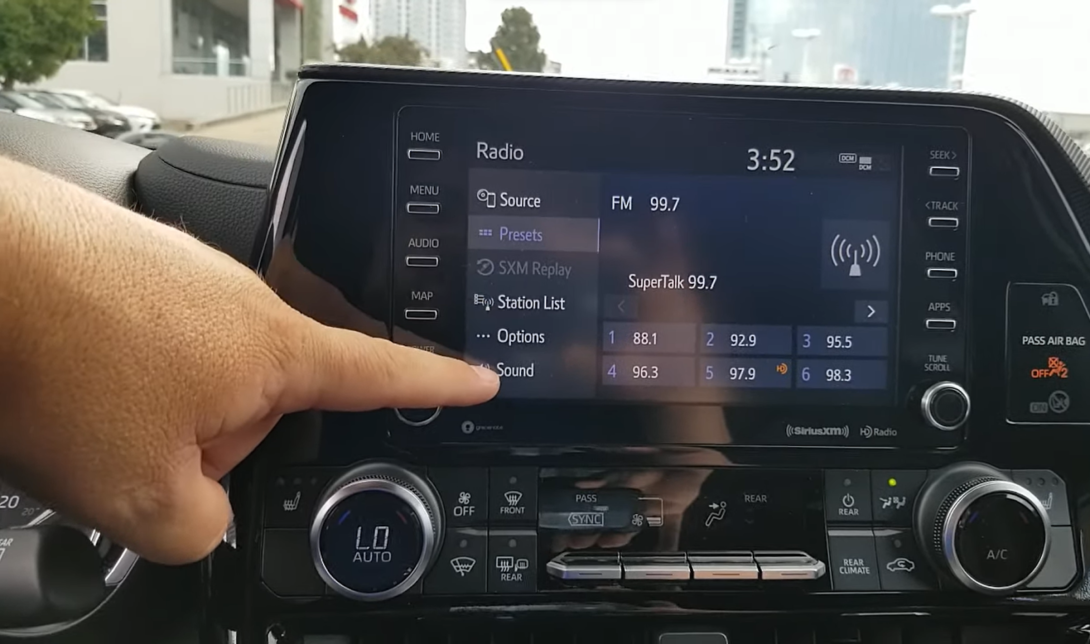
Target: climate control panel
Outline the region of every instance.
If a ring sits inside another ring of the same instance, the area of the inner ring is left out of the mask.
[[[695,591],[771,591],[792,586],[806,592],[945,592],[959,589],[994,595],[1067,588],[1078,573],[1065,481],[1049,470],[1003,470],[979,463],[960,463],[934,470],[751,470],[740,468],[577,469],[510,466],[487,468],[421,468],[389,461],[370,461],[348,468],[297,468],[275,473],[266,491],[262,575],[265,588],[281,597],[339,596],[365,602],[391,600],[402,595],[457,597],[626,591],[649,592],[682,588]]]

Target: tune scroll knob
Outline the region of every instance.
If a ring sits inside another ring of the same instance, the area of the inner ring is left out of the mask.
[[[958,429],[967,421],[971,408],[970,398],[967,391],[959,384],[952,382],[939,382],[927,388],[921,398],[921,413],[929,425],[943,431],[952,431]]]
[[[977,463],[962,463],[931,473],[916,502],[914,521],[917,540],[928,553],[932,563],[968,589],[985,594],[1000,595],[1011,593],[1032,581],[1043,567],[1049,551],[1051,529],[1047,511],[1033,493],[1008,479],[1003,473],[989,466]]]
[[[319,575],[333,590],[346,597],[362,601],[381,601],[401,595],[420,580],[434,561],[440,549],[442,507],[437,494],[427,481],[420,476],[400,466],[384,462],[372,462],[359,465],[332,483],[320,496],[310,529],[310,543],[313,562]]]

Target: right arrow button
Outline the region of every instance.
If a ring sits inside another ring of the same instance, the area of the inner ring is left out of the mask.
[[[858,324],[887,324],[889,321],[889,303],[885,300],[857,300],[854,307],[855,315],[855,322]]]

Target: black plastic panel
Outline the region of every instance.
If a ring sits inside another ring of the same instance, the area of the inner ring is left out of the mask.
[[[963,370],[973,409],[963,432],[930,431],[918,418],[918,389],[907,389],[894,407],[736,407],[664,405],[641,408],[514,401],[443,412],[427,427],[409,428],[389,412],[354,414],[313,412],[288,418],[238,471],[232,488],[244,574],[225,580],[243,596],[242,618],[255,634],[277,621],[311,633],[352,628],[362,617],[435,615],[466,604],[458,596],[423,593],[371,607],[333,598],[286,602],[261,585],[259,549],[267,481],[285,466],[320,467],[336,473],[364,458],[391,458],[426,468],[525,467],[557,472],[575,469],[619,471],[670,470],[697,476],[708,468],[726,468],[724,477],[755,481],[782,471],[785,479],[823,493],[811,510],[826,519],[814,542],[805,529],[786,527],[800,549],[825,547],[819,558],[829,563],[842,548],[859,546],[883,564],[914,557],[901,539],[907,526],[871,495],[871,517],[858,522],[830,517],[828,470],[864,472],[870,489],[903,473],[929,471],[957,461],[982,461],[1004,470],[1050,470],[1066,482],[1066,497],[1072,503],[1076,575],[1067,592],[1035,591],[1012,601],[935,588],[936,579],[922,578],[897,589],[896,569],[856,583],[829,576],[817,590],[616,590],[593,595],[575,588],[530,596],[523,593],[474,595],[474,607],[487,613],[507,614],[513,605],[533,604],[543,611],[568,612],[576,600],[582,612],[656,614],[664,604],[674,611],[855,613],[913,611],[964,616],[972,612],[1079,612],[1088,610],[1080,527],[1087,518],[1081,501],[1090,491],[1084,464],[1090,427],[1062,423],[1054,410],[1034,426],[1008,423],[1008,369],[1007,289],[1010,283],[1065,284],[1084,293],[1090,286],[1090,257],[1079,221],[1090,213],[1082,160],[1036,116],[1018,105],[987,97],[929,93],[587,81],[516,76],[457,74],[333,67],[308,70],[296,97],[277,168],[265,246],[260,263],[272,285],[294,306],[328,323],[416,345],[443,345],[419,334],[394,334],[396,236],[393,231],[395,111],[405,104],[533,106],[534,110],[581,108],[700,113],[720,116],[960,128],[972,142],[967,221],[955,234],[968,236],[968,254],[958,259],[963,300],[925,291],[901,301],[902,315],[958,318],[957,332],[967,339]],[[945,351],[933,341],[905,342],[901,348],[922,383],[945,378]],[[922,194],[915,211],[906,213],[905,221],[927,222],[930,201],[960,201],[955,196]],[[787,427],[845,427],[849,435],[804,435]],[[469,520],[453,529],[465,532],[466,553],[482,552],[471,534],[481,526]],[[538,571],[553,551],[538,527]],[[464,280],[464,266],[455,259],[456,273]]]

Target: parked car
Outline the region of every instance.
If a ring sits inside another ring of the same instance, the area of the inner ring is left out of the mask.
[[[134,131],[125,133],[117,137],[118,140],[152,150],[156,150],[162,145],[171,140],[178,138],[181,135],[161,130],[155,130],[147,132],[138,132]]]
[[[50,108],[72,110],[86,114],[94,120],[95,127],[92,131],[97,134],[114,137],[134,129],[126,116],[115,112],[97,109],[89,106],[71,96],[39,90],[25,90],[17,92]]]
[[[49,90],[54,93],[72,96],[92,108],[119,113],[128,118],[134,131],[143,132],[159,129],[161,125],[161,119],[155,112],[143,107],[119,104],[93,92],[82,90],[63,89],[61,90]]]
[[[29,97],[14,91],[0,91],[0,108],[20,115],[87,131],[93,131],[95,127],[95,121],[88,115],[74,110],[53,108],[45,105]]]

